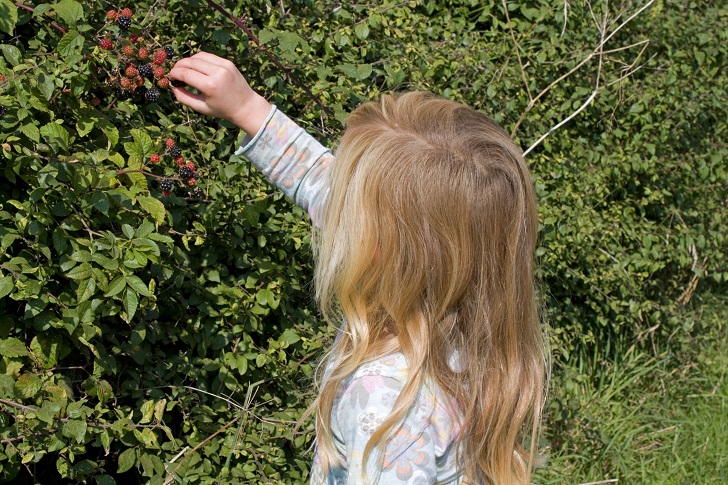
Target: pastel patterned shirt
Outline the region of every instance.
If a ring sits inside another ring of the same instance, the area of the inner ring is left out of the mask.
[[[459,431],[456,413],[448,398],[436,384],[427,381],[419,393],[415,403],[382,452],[375,450],[369,456],[365,467],[363,461],[363,453],[368,440],[390,413],[408,378],[408,367],[405,356],[396,352],[364,364],[345,380],[335,399],[331,419],[334,443],[344,460],[344,465],[332,468],[326,477],[315,455],[310,477],[311,485],[398,484],[424,485],[461,483],[462,477],[456,465],[456,437]],[[314,224],[320,226],[322,209],[328,194],[327,169],[333,161],[332,153],[274,107],[260,131],[251,139],[247,139],[236,153],[244,155],[293,201],[308,211]]]

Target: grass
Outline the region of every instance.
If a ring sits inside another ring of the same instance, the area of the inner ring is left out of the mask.
[[[587,359],[576,357],[554,373],[545,435],[550,445],[548,464],[537,472],[533,482],[540,484],[728,484],[728,337],[726,333],[728,318],[728,297],[707,299],[700,307],[701,328],[709,329],[698,340],[678,345],[683,350],[677,355],[673,349],[645,352],[632,347],[610,361],[592,357]]]

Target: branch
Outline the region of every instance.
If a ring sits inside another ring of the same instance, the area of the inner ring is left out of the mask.
[[[66,30],[54,21],[51,20],[44,14],[41,16],[47,21],[55,28],[61,32],[61,33],[66,34],[67,32]],[[14,3],[18,7],[30,12],[34,12],[34,9],[19,2]]]
[[[615,34],[642,12],[653,4],[656,0],[650,0],[606,36],[602,30],[602,38],[598,45],[593,50],[573,68],[551,83],[539,93],[536,97],[531,100],[512,130],[510,135],[514,137],[518,129],[527,115],[535,105],[537,101],[555,86],[562,81],[578,70],[595,56],[603,54],[603,47]],[[584,109],[581,106],[579,110]],[[568,119],[574,118],[572,116]]]
[[[229,19],[244,32],[255,45],[258,50],[262,52],[288,77],[290,81],[305,92],[312,100],[316,102],[323,111],[328,115],[333,115],[333,112],[304,84],[294,75],[290,68],[285,67],[271,51],[261,44],[259,40],[247,26],[243,21],[235,17],[221,6],[216,3],[212,0],[206,0],[208,5]]]

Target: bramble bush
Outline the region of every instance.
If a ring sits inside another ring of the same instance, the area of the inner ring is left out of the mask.
[[[542,233],[539,255],[545,312],[557,365],[579,348],[609,348],[617,338],[644,345],[655,338],[685,350],[701,327],[682,327],[681,308],[702,288],[724,290],[728,279],[726,221],[726,30],[727,12],[720,2],[649,2],[586,6],[560,2],[509,2],[506,10],[496,1],[340,3],[237,1],[143,1],[127,4],[0,0],[0,153],[3,159],[0,199],[0,480],[21,483],[303,483],[310,463],[311,427],[294,434],[294,424],[311,399],[313,369],[334,330],[320,323],[311,298],[310,228],[305,216],[233,152],[242,138],[233,125],[201,116],[177,104],[165,89],[164,72],[139,77],[141,65],[153,64],[155,53],[169,46],[178,57],[203,49],[233,60],[259,91],[326,143],[334,145],[346,113],[361,102],[397,89],[428,89],[488,112],[527,149],[541,203]],[[553,430],[575,413],[567,395],[552,403]],[[123,8],[132,8],[129,28],[117,19]],[[193,163],[181,174],[178,163]]]

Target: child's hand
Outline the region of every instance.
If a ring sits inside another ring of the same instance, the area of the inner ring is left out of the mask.
[[[253,137],[257,133],[271,110],[271,105],[251,88],[241,73],[230,61],[206,52],[200,52],[190,57],[179,60],[169,72],[169,77],[173,80],[179,80],[198,90],[200,94],[195,94],[182,87],[172,87],[173,91],[178,101],[203,114],[229,120]]]

